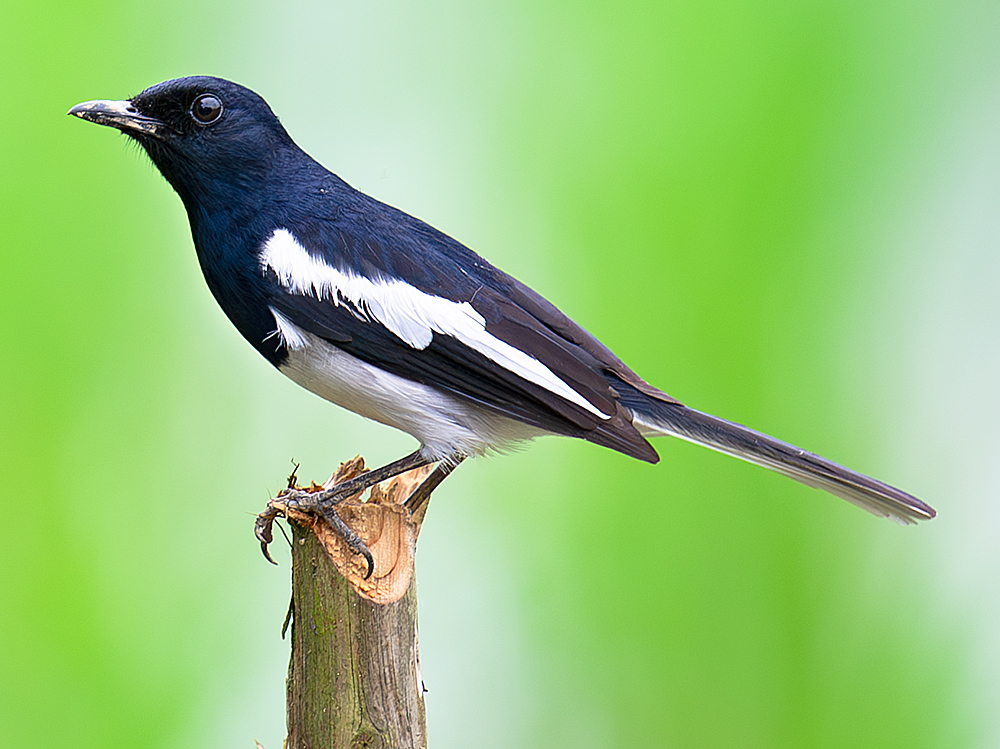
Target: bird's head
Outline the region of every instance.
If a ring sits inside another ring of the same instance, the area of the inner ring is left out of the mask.
[[[276,165],[287,159],[290,153],[300,153],[266,102],[251,90],[221,78],[198,76],[171,80],[152,86],[131,99],[122,101],[100,100],[81,103],[69,110],[70,114],[95,123],[115,128],[137,141],[190,208],[195,204],[205,208],[230,202],[235,190],[247,195],[247,188],[267,181]]]

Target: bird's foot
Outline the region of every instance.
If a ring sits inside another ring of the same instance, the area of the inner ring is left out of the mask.
[[[269,503],[267,509],[258,515],[255,524],[255,534],[261,544],[262,553],[269,562],[275,563],[267,548],[273,539],[273,522],[280,515],[288,516],[289,512],[313,518],[322,517],[337,536],[341,538],[351,551],[363,557],[366,563],[365,580],[370,577],[374,569],[374,557],[365,542],[343,521],[334,508],[337,504],[356,496],[378,481],[378,477],[370,478],[373,472],[359,473],[363,468],[363,460],[357,459],[343,466],[327,484],[319,485],[314,482],[308,487],[299,487],[295,479],[295,471],[289,478],[288,487]]]
[[[265,558],[274,563],[268,551],[268,546],[273,539],[273,522],[280,515],[287,516],[289,512],[306,517],[322,517],[335,535],[339,537],[350,551],[364,558],[366,565],[365,580],[370,578],[374,570],[374,558],[372,552],[358,534],[348,526],[334,508],[346,500],[357,498],[365,491],[375,485],[409,471],[432,463],[418,451],[387,465],[370,471],[364,471],[364,462],[359,458],[342,465],[330,480],[322,485],[313,483],[305,488],[297,485],[294,472],[289,478],[289,487],[281,492],[256,519],[255,531]]]
[[[294,489],[288,490],[279,496],[286,509],[306,515],[321,516],[332,529],[354,553],[364,557],[366,564],[365,580],[370,578],[374,570],[374,558],[367,545],[343,520],[336,512],[335,505],[365,490],[353,491],[351,486],[342,491],[338,491],[339,487],[348,485],[352,481],[347,481],[328,489],[313,491]]]
[[[309,529],[332,560],[338,571],[361,597],[377,603],[391,603],[400,599],[409,586],[414,566],[415,547],[431,493],[466,457],[461,454],[450,455],[435,466],[417,453],[367,473],[361,456],[342,464],[325,484],[311,483],[306,487],[298,485],[294,472],[287,485],[256,519],[255,531],[265,558],[274,563],[268,552],[275,518],[282,515],[294,522],[293,535],[304,541],[302,533]],[[361,499],[368,488],[371,494]]]

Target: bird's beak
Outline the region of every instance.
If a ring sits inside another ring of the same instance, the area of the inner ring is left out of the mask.
[[[170,128],[160,120],[142,114],[134,107],[130,101],[96,100],[82,103],[71,108],[67,113],[98,124],[113,127],[127,134],[133,134],[151,136],[157,138],[162,138]]]

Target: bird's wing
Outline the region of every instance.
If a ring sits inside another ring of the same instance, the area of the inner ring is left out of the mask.
[[[265,242],[260,254],[261,267],[270,288],[269,304],[290,322],[368,363],[405,378],[435,387],[541,429],[586,439],[653,462],[657,454],[632,425],[630,413],[622,407],[605,374],[605,364],[587,348],[566,337],[511,299],[499,283],[483,272],[455,272],[438,281],[439,294],[423,279],[420,288],[406,280],[370,269],[364,274],[335,263],[333,254],[309,251],[291,231],[279,229]],[[447,258],[437,258],[436,269],[449,262]],[[386,251],[379,258],[393,258]],[[373,251],[369,237],[366,249]]]

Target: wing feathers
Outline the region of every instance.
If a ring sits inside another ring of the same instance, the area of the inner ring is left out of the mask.
[[[486,319],[468,302],[460,302],[425,292],[399,279],[371,279],[331,266],[308,252],[287,229],[277,229],[265,243],[260,251],[260,262],[263,269],[274,274],[278,283],[293,295],[311,297],[350,309],[363,322],[378,322],[414,349],[423,350],[430,345],[435,333],[452,337],[520,377],[548,390],[604,420],[614,413],[614,405],[603,398],[597,404],[569,385],[548,366],[530,353],[496,336],[487,327]]]
[[[323,257],[311,254],[289,230],[279,229],[264,243],[258,256],[262,271],[272,290],[269,302],[285,345],[296,342],[284,333],[283,320],[324,339],[364,361],[401,376],[438,388],[547,431],[580,437],[647,461],[657,461],[656,453],[632,425],[630,413],[621,407],[604,374],[605,363],[589,349],[602,354],[602,346],[578,328],[575,337],[594,344],[586,348],[560,334],[559,329],[509,300],[493,285],[477,284],[464,301],[455,292],[435,294],[394,278],[368,278],[329,264]],[[482,265],[501,281],[517,283],[487,265]],[[537,307],[529,297],[524,302]]]

